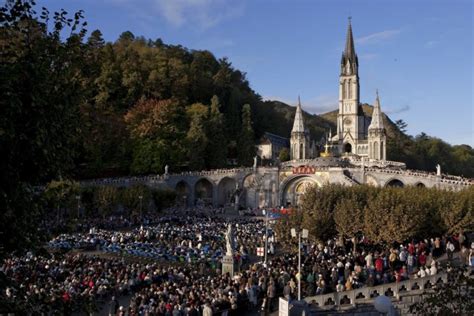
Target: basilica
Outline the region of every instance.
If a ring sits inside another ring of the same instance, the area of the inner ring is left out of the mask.
[[[325,151],[321,156],[349,156],[364,157],[370,160],[386,160],[386,131],[384,127],[379,97],[377,91],[372,118],[365,117],[359,100],[360,90],[358,71],[359,66],[358,59],[355,49],[351,24],[349,20],[345,48],[341,60],[339,86],[339,106],[337,118],[337,130],[334,136],[330,131],[326,138]],[[291,160],[300,160],[316,158],[318,154],[315,143],[310,140],[309,130],[305,127],[301,103],[299,97],[290,140],[290,154]]]
[[[302,106],[299,97],[290,139],[266,132],[257,150],[260,161],[255,157],[253,166],[236,168],[170,174],[166,167],[163,175],[95,181],[87,185],[106,185],[125,186],[140,183],[153,187],[158,187],[175,190],[179,204],[191,207],[198,205],[210,205],[237,210],[243,208],[258,208],[298,207],[307,189],[313,186],[321,187],[328,184],[335,184],[351,186],[368,185],[379,187],[394,187],[411,186],[458,190],[474,185],[474,181],[452,176],[444,176],[438,164],[436,173],[408,170],[405,163],[387,160],[386,153],[386,135],[379,97],[377,92],[371,118],[364,115],[359,99],[358,57],[355,51],[352,27],[349,21],[345,46],[340,65],[339,96],[339,105],[337,117],[337,129],[334,136],[329,130],[325,139],[316,143],[311,139],[308,127],[304,121]],[[290,161],[274,163],[279,160],[279,153],[284,149],[289,149]],[[265,159],[273,163],[264,164]]]

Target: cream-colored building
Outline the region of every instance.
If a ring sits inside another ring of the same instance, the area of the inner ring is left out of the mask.
[[[379,96],[377,92],[373,113],[371,119],[364,115],[360,101],[360,89],[358,72],[359,68],[358,58],[355,49],[351,23],[349,20],[345,48],[341,60],[340,68],[339,91],[339,106],[337,120],[337,130],[334,136],[330,135],[327,144],[329,148],[330,152],[333,156],[349,156],[353,155],[375,160],[386,160],[386,131],[384,127],[382,114]],[[315,148],[311,144],[308,132],[304,125],[302,111],[300,102],[298,101],[291,138],[291,159],[295,160],[310,159],[316,157]]]

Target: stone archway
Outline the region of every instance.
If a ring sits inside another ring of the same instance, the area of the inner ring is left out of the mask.
[[[416,187],[421,188],[425,188],[426,186],[424,183],[420,182],[419,182],[415,184]]]
[[[176,195],[176,200],[177,204],[184,206],[189,206],[191,201],[191,196],[190,198],[191,191],[191,187],[186,181],[182,180],[177,183],[175,187]]]
[[[237,183],[235,179],[227,177],[225,177],[219,182],[217,190],[217,200],[218,206],[225,206],[225,205],[233,202],[234,200],[234,194],[236,191],[237,187]]]
[[[346,143],[344,146],[344,152],[347,153],[352,153],[352,147],[351,143]]]
[[[256,182],[256,178],[254,174],[249,174],[244,178],[243,183],[243,191],[241,197],[241,201],[244,206],[248,207],[257,205],[257,194],[259,187],[257,183]]]
[[[281,198],[281,203],[283,207],[292,206],[298,206],[301,202],[302,197],[308,188],[315,185],[320,187],[320,184],[313,178],[309,176],[299,176],[288,180],[287,182],[282,185]]]
[[[205,178],[201,178],[203,179],[198,180],[195,185],[195,203],[197,204],[212,205],[213,203],[213,186],[212,182]]]
[[[404,183],[401,180],[397,179],[392,179],[386,183],[385,187],[404,187]]]

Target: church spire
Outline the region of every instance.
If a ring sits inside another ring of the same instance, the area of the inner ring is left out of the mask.
[[[351,22],[351,17],[349,17],[348,30],[347,28],[346,42],[344,51],[342,55],[341,62],[342,71],[343,73],[348,62],[349,62],[350,69],[353,75],[357,73],[358,63],[358,58],[355,51],[355,48],[353,36]],[[346,69],[346,74],[348,74]]]
[[[345,51],[344,52],[346,58],[351,58],[355,56],[355,50],[353,37],[352,30],[351,21],[351,17],[349,17],[349,21],[346,39]]]
[[[381,109],[378,91],[378,88],[376,91],[376,98],[374,108],[372,115],[372,119],[370,124],[369,126],[369,130],[374,129],[384,129],[382,112]]]
[[[292,130],[292,133],[304,133],[305,131],[303,117],[300,99],[299,95],[298,98],[298,102],[295,115],[294,122]]]

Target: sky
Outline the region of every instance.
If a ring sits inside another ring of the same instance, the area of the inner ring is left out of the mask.
[[[474,0],[280,0],[44,0],[37,0],[38,6],[45,6],[51,11],[63,8],[72,13],[80,9],[84,10],[89,30],[100,29],[106,41],[115,41],[122,32],[131,31],[134,35],[152,39],[161,38],[166,44],[179,44],[191,49],[205,49],[211,51],[217,58],[228,57],[234,67],[246,73],[252,88],[265,99],[279,100],[295,106],[299,94],[304,111],[317,114],[337,109],[340,59],[344,46],[349,15],[351,17],[356,50],[359,60],[361,102],[374,104],[376,88],[379,92],[382,110],[393,120],[403,119],[408,125],[408,134],[415,135],[424,132],[453,144],[467,144],[474,147],[473,30]]]

